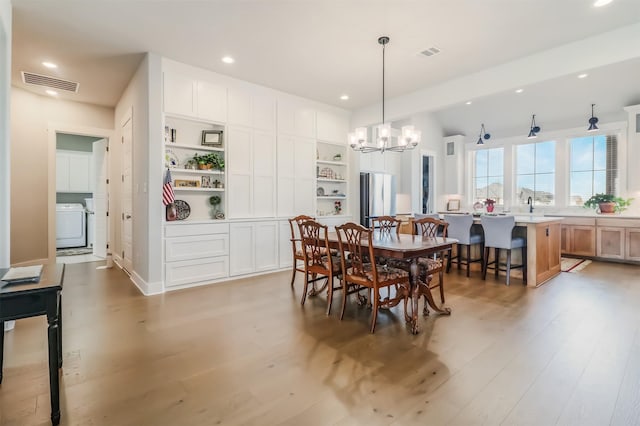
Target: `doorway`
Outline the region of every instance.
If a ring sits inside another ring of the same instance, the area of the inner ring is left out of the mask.
[[[100,135],[77,134],[69,132],[57,131],[55,135],[56,142],[55,163],[56,178],[55,197],[55,254],[57,263],[79,263],[105,261],[107,256],[108,240],[108,139]]]
[[[421,193],[421,205],[422,213],[425,214],[433,213],[434,209],[434,170],[435,166],[434,161],[434,157],[430,155],[422,155],[421,180],[422,178]]]

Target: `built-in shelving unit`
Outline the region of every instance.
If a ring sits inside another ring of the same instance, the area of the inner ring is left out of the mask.
[[[333,142],[328,142],[317,140],[316,179],[316,212],[317,216],[332,216],[336,217],[343,216],[347,209],[346,203],[348,192],[348,168],[347,157],[348,153],[346,145]]]
[[[220,221],[214,218],[216,210],[224,212],[225,204],[226,174],[225,169],[198,169],[199,165],[194,161],[194,155],[204,155],[214,153],[226,163],[225,146],[225,126],[204,120],[199,120],[192,118],[185,118],[170,114],[164,114],[164,141],[165,151],[164,166],[170,169],[176,199],[184,201],[190,206],[190,215],[182,221],[194,221],[205,220]],[[202,132],[215,132],[219,139],[219,146],[203,145],[204,136]],[[221,203],[214,208],[208,200],[214,193],[221,198]]]

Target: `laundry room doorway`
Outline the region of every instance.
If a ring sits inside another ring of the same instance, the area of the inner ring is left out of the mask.
[[[57,128],[53,134],[55,135],[54,152],[50,157],[53,161],[52,174],[55,174],[55,185],[49,185],[50,200],[49,229],[49,258],[55,257],[57,263],[71,263],[100,262],[99,266],[110,264],[109,243],[109,165],[108,154],[111,131],[104,129],[65,129]]]

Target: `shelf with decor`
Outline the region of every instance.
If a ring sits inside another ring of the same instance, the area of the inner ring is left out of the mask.
[[[348,208],[347,204],[349,187],[348,152],[346,144],[340,144],[318,140],[316,144],[316,212],[317,216],[330,216],[335,217],[348,216]]]
[[[225,191],[227,184],[226,171],[225,126],[207,121],[177,117],[166,113],[164,119],[164,146],[165,150],[164,167],[170,170],[175,197],[176,201],[182,206],[182,214],[178,216],[178,221],[192,222],[224,219],[225,206]],[[211,198],[216,195],[216,205],[211,204]]]

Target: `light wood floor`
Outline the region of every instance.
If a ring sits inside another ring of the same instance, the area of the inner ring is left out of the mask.
[[[64,290],[64,365],[61,383],[63,425],[320,425],[609,425],[640,424],[640,267],[595,262],[579,273],[564,273],[538,289],[523,288],[516,279],[509,288],[492,279],[466,278],[456,271],[446,276],[447,305],[454,309],[451,317],[421,318],[422,333],[415,337],[407,332],[400,308],[379,315],[376,334],[368,334],[370,311],[350,303],[344,322],[337,319],[340,295],[336,298],[331,316],[325,317],[325,297],[310,298],[303,309],[299,305],[301,275],[293,293],[289,288],[289,272],[147,297],[141,296],[120,270],[95,270],[96,263],[68,265]],[[15,330],[6,334],[4,380],[0,388],[0,425],[47,425],[50,413],[48,386],[45,321],[43,317],[18,321]]]

